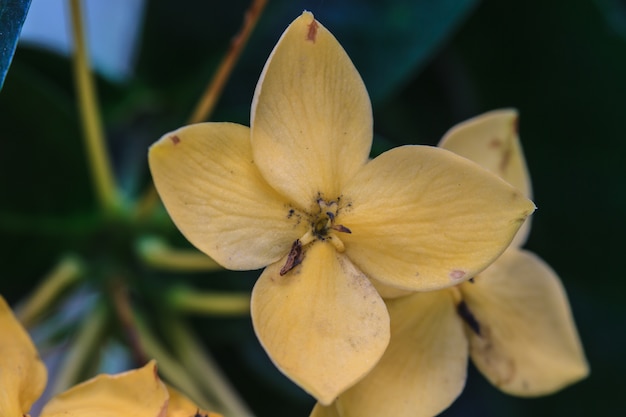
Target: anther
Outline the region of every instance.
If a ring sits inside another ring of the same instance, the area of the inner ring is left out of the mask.
[[[302,246],[301,241],[297,239],[294,242],[288,255],[285,265],[280,269],[279,273],[282,277],[302,262],[303,256]]]
[[[351,234],[351,230],[348,228],[342,225],[333,225],[331,228],[336,231],[346,233]]]

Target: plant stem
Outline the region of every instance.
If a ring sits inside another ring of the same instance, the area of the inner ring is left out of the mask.
[[[77,382],[80,377],[87,359],[93,360],[90,356],[98,345],[107,320],[107,310],[103,304],[99,302],[85,318],[71,347],[67,352],[60,368],[60,372],[57,376],[54,382],[52,391],[53,395],[66,390]]]
[[[96,97],[95,86],[90,66],[82,19],[81,0],[69,0],[70,4],[73,39],[75,43],[73,60],[75,84],[78,93],[83,130],[83,134],[92,172],[92,178],[97,196],[101,207],[107,212],[111,212],[118,208],[121,202],[118,195],[105,142],[100,112]]]
[[[144,237],[137,243],[137,250],[141,258],[147,265],[158,268],[162,270],[194,272],[199,271],[211,271],[224,269],[208,256],[194,249],[178,249],[170,247],[163,239],[156,237]]]
[[[128,290],[124,283],[124,279],[116,279],[111,286],[111,296],[115,312],[123,330],[132,352],[134,359],[137,364],[143,364],[149,361],[149,357],[145,351],[140,339],[131,304],[128,294]]]
[[[150,184],[142,195],[137,200],[134,209],[134,218],[141,220],[149,216],[153,213],[154,208],[160,200],[157,192],[153,184]]]
[[[260,17],[268,0],[253,0],[245,14],[243,25],[239,32],[232,40],[228,51],[223,59],[190,118],[188,124],[198,123],[207,120],[213,110],[230,75],[254,28]]]
[[[186,287],[177,287],[167,291],[167,302],[170,307],[179,312],[184,313],[193,313],[217,316],[237,316],[248,315],[250,308],[250,294],[234,293],[216,291],[208,292],[204,292]]]
[[[213,400],[220,406],[217,410],[226,416],[233,416],[244,417],[253,415],[232,387],[217,365],[214,360],[210,355],[193,336],[191,331],[180,321],[173,319],[167,324],[168,335],[172,341],[177,355],[183,364],[189,371],[195,379],[206,392],[211,395]]]
[[[63,258],[48,275],[44,278],[42,282],[31,294],[20,307],[16,313],[17,316],[25,327],[29,327],[35,324],[37,320],[42,314],[59,296],[66,288],[78,280],[83,272],[83,268],[80,261],[77,257],[71,255]]]
[[[242,27],[238,33],[234,36],[227,52],[221,62],[188,120],[187,124],[199,123],[208,120],[216,105],[237,61],[249,39],[249,38],[265,7],[267,0],[253,0],[245,13]],[[159,200],[153,184],[151,184],[135,209],[137,216],[144,216],[151,211]]]
[[[194,380],[190,378],[183,366],[176,360],[150,331],[145,323],[139,317],[135,316],[135,322],[139,337],[142,345],[149,357],[156,359],[158,365],[159,373],[164,376],[167,380],[186,395],[201,408],[206,409],[214,409],[213,404],[207,400],[205,396],[198,389]]]

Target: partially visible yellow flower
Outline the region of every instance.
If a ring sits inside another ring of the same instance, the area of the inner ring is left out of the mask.
[[[190,400],[183,394],[169,385],[166,385],[169,395],[169,401],[167,411],[167,417],[222,417],[222,415],[217,413],[209,412],[200,409]]]
[[[256,333],[270,357],[281,370],[325,405],[371,370],[386,349],[389,339],[389,314],[378,291],[413,291],[444,288],[461,282],[485,268],[504,250],[526,217],[534,210],[533,204],[513,187],[464,158],[435,147],[405,146],[391,150],[369,162],[373,126],[370,100],[357,70],[332,34],[306,11],[287,28],[264,67],[253,98],[250,128],[230,123],[206,123],[187,126],[167,134],[150,148],[149,161],[155,185],[172,219],[189,241],[228,269],[245,270],[266,267],[252,293],[251,314]]]
[[[155,361],[151,361],[142,368],[114,375],[99,375],[83,383],[77,385],[51,399],[43,408],[40,417],[192,417],[198,412],[203,417],[221,417],[216,414],[202,411],[179,393],[165,385],[157,375]],[[15,317],[4,299],[0,297],[0,417],[24,417],[42,393],[46,385],[47,372],[29,336]]]
[[[2,296],[0,296],[0,416],[13,417],[21,417],[29,411],[31,406],[42,393],[45,387],[47,376],[47,371],[35,347],[27,333],[16,319]]]
[[[469,335],[471,357],[475,364],[492,383],[503,391],[513,395],[532,396],[549,394],[587,376],[589,370],[572,316],[566,294],[557,275],[547,264],[534,254],[521,248],[528,236],[530,225],[528,220],[522,227],[505,253],[489,268],[477,276],[474,283],[465,283],[460,286],[461,299],[459,308],[464,309],[464,304],[479,326],[465,325]],[[485,114],[458,126],[445,136],[440,146],[473,160],[495,173],[530,197],[531,183],[519,141],[517,111],[503,110]]]
[[[446,290],[416,294],[388,301],[391,323],[391,340],[387,350],[376,368],[329,407],[318,404],[311,417],[371,417],[385,415],[400,417],[433,416],[447,408],[461,392],[465,384],[468,355],[491,383],[506,393],[519,396],[538,396],[554,392],[585,377],[589,371],[564,290],[554,271],[533,253],[520,249],[529,233],[526,225],[501,257],[472,280]],[[517,113],[511,109],[488,113],[456,126],[445,136],[440,145],[479,163],[530,196],[530,180],[517,134]]]

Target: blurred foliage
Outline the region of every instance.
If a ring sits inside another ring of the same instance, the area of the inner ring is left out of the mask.
[[[261,69],[283,29],[304,9],[311,10],[345,47],[363,77],[374,102],[376,152],[404,143],[436,144],[445,131],[455,123],[491,109],[516,106],[521,112],[521,136],[532,177],[537,210],[528,246],[549,263],[562,276],[591,366],[591,377],[555,395],[539,399],[519,399],[501,394],[472,369],[465,392],[444,416],[577,416],[626,414],[621,395],[625,391],[626,311],[621,297],[625,290],[618,261],[624,250],[622,238],[626,232],[626,197],[622,192],[626,163],[626,145],[622,135],[626,103],[626,7],[617,0],[574,0],[566,2],[474,0],[410,1],[282,1],[270,1],[211,119],[248,123],[251,99]],[[73,252],[90,259],[98,258],[103,269],[113,256],[132,270],[132,276],[151,297],[135,295],[155,317],[166,314],[158,303],[158,292],[178,281],[204,289],[250,290],[259,272],[179,273],[159,272],[136,263],[128,253],[131,242],[141,234],[159,232],[181,247],[188,245],[166,219],[155,225],[110,224],[97,210],[81,136],[70,65],[66,59],[38,50],[19,47],[0,98],[0,227],[2,262],[1,292],[13,303],[27,294],[63,253]],[[135,77],[121,85],[99,80],[99,92],[117,179],[128,199],[135,199],[150,183],[145,149],[165,132],[184,124],[242,21],[248,0],[223,2],[148,0]],[[314,401],[277,371],[255,339],[249,319],[193,317],[190,321],[257,415],[307,415]]]

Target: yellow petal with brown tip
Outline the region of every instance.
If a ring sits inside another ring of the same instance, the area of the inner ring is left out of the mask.
[[[288,27],[275,47],[266,64],[258,83],[253,102],[251,118],[252,144],[254,159],[266,180],[303,209],[308,209],[318,196],[332,201],[340,195],[341,188],[368,159],[373,136],[373,122],[371,106],[367,92],[359,74],[346,53],[331,33],[308,12],[305,12]]]
[[[287,253],[293,241],[304,234],[303,225],[290,216],[291,205],[266,183],[253,161],[248,127],[230,123],[202,123],[181,128],[165,135],[150,148],[149,159],[152,175],[158,192],[175,224],[190,242],[226,268],[235,270],[258,269],[278,260]]]

